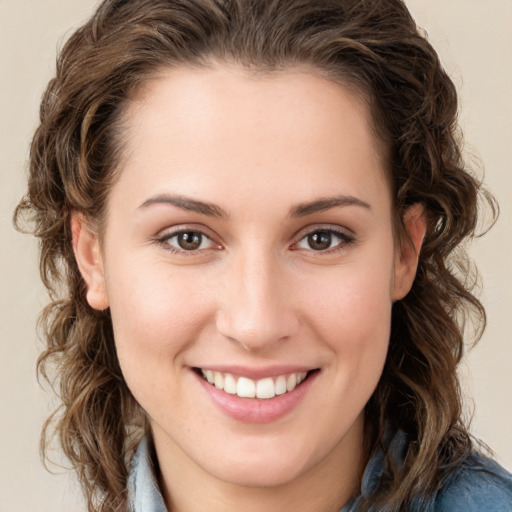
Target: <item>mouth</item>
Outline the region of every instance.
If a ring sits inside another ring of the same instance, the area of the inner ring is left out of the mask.
[[[290,373],[263,378],[255,380],[245,376],[239,376],[226,372],[222,372],[209,369],[198,368],[194,368],[195,372],[204,380],[219,390],[231,395],[236,395],[241,398],[271,399],[277,396],[284,395],[291,392],[301,385],[315,373],[319,372],[319,368],[307,371]]]

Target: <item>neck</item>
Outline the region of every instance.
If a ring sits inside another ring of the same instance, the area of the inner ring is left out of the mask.
[[[294,512],[308,512],[312,510],[324,512],[337,512],[358,491],[366,459],[363,447],[363,420],[361,416],[356,422],[344,438],[321,460],[291,480],[277,485],[258,486],[254,485],[244,485],[223,480],[206,471],[189,458],[170,438],[153,426],[153,434],[160,471],[159,476],[160,485],[167,508],[170,512],[195,512],[199,510],[207,510],[211,512],[276,512],[284,510],[294,510]]]

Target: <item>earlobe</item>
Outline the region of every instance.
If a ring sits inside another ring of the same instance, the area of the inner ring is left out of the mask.
[[[426,232],[427,226],[426,214],[424,205],[419,203],[415,203],[406,210],[403,220],[404,225],[408,235],[402,242],[395,260],[395,267],[392,300],[400,300],[410,291],[416,275],[420,252]]]
[[[80,272],[86,284],[87,291],[86,296],[87,301],[92,308],[98,310],[108,309],[109,305],[105,284],[103,264],[98,235],[91,229],[83,215],[77,213],[72,216],[71,223],[72,241],[75,258]]]

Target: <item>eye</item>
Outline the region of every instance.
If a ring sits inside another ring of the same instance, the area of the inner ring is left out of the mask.
[[[158,241],[169,246],[173,250],[180,252],[189,252],[212,248],[214,245],[211,239],[203,233],[199,231],[189,230],[183,230],[169,235],[168,233]]]
[[[330,229],[319,229],[309,233],[298,242],[297,247],[301,249],[311,250],[319,252],[332,250],[351,243],[354,241],[354,238],[345,233]]]

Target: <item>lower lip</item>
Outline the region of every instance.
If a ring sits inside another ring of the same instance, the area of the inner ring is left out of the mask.
[[[232,395],[218,389],[213,385],[209,383],[200,376],[195,374],[200,383],[213,402],[222,412],[238,421],[246,423],[257,423],[261,424],[276,421],[290,413],[292,410],[296,408],[305,396],[319,372],[315,371],[305,380],[293,390],[282,395],[278,395],[270,399],[242,398],[236,395]]]

